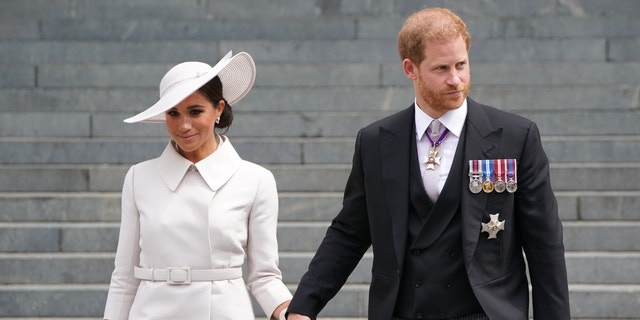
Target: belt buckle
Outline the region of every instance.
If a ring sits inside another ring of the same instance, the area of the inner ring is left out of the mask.
[[[191,267],[167,267],[167,276],[166,283],[172,285],[186,285],[191,283]]]

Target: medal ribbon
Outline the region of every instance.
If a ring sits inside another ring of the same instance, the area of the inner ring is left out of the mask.
[[[444,139],[445,139],[449,132],[448,128],[445,128],[445,129],[438,139],[434,142],[431,137],[428,133],[426,135],[431,144],[432,147],[436,147],[440,145]]]
[[[508,179],[508,161],[507,159],[503,159],[502,161],[503,169],[504,167],[503,176],[504,180],[507,181]]]
[[[483,175],[483,180],[486,181],[492,181],[493,163],[493,161],[487,160],[485,160],[485,172]]]
[[[517,182],[517,174],[515,169],[516,165],[516,159],[508,159],[508,173],[509,179],[514,180],[512,181]]]
[[[498,181],[502,181],[502,160],[494,160],[494,165],[496,169],[496,173],[497,179]]]

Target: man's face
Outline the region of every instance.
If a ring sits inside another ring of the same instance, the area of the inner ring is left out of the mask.
[[[438,118],[448,111],[458,109],[468,95],[470,87],[470,74],[468,53],[466,45],[461,36],[447,41],[429,41],[425,43],[424,59],[418,66],[406,58],[403,62],[406,75],[414,81],[414,89],[419,106],[426,113],[434,118]]]

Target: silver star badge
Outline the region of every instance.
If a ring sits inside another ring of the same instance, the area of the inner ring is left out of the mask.
[[[429,170],[435,170],[435,165],[439,165],[440,164],[441,156],[438,155],[438,151],[434,149],[433,148],[430,152],[426,162],[427,164],[426,169]]]
[[[499,213],[496,214],[490,214],[490,221],[487,223],[482,223],[482,231],[480,232],[486,232],[489,234],[488,239],[496,239],[498,231],[504,230],[504,220],[499,222],[498,217],[499,219]]]

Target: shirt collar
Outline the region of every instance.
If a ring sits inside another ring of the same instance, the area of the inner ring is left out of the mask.
[[[241,163],[241,159],[226,136],[220,136],[219,143],[217,150],[210,155],[195,164],[181,156],[174,147],[172,142],[169,142],[159,159],[159,171],[162,178],[166,185],[174,192],[192,166],[196,168],[212,191],[216,191],[229,180],[238,169]]]
[[[450,132],[452,134],[459,138],[461,134],[465,121],[467,113],[467,99],[465,99],[460,107],[449,111],[438,119]],[[416,101],[414,99],[416,133],[418,141],[421,139],[429,125],[434,119],[421,110]]]

